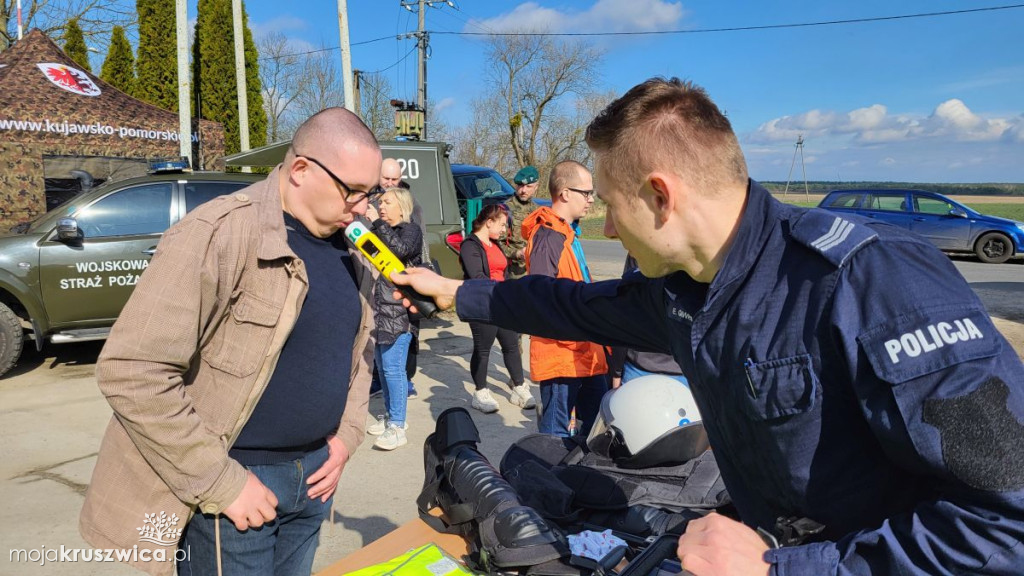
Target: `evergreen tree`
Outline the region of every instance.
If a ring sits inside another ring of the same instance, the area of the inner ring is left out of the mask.
[[[91,68],[89,63],[88,52],[82,30],[76,17],[68,21],[64,33],[64,51],[69,57],[85,71],[91,72]]]
[[[175,7],[175,0],[136,0],[139,26],[139,41],[136,67],[137,71],[136,89],[134,96],[164,109],[177,112],[178,108],[178,91]]]
[[[194,113],[201,118],[221,122],[225,132],[225,151],[229,154],[240,151],[240,134],[234,60],[234,47],[231,0],[199,0],[193,48],[193,77]],[[266,144],[267,120],[261,93],[257,51],[243,5],[243,41],[248,113],[250,147],[254,148]]]
[[[124,29],[120,26],[114,26],[112,33],[109,49],[101,69],[100,78],[127,94],[132,95],[135,88],[134,59],[131,46],[125,35]]]

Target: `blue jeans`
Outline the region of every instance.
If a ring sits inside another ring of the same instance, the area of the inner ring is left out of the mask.
[[[680,375],[662,374],[654,372],[649,372],[639,368],[629,362],[626,362],[623,367],[621,384],[625,384],[630,380],[643,376],[658,374],[672,378],[687,386],[688,386],[688,382],[684,375]]]
[[[398,426],[404,426],[406,419],[407,400],[410,383],[407,376],[406,365],[409,346],[413,336],[409,331],[399,335],[395,342],[391,344],[377,344],[375,351],[376,364],[383,380],[383,398],[388,420]]]
[[[327,445],[300,458],[275,464],[246,467],[278,498],[277,518],[259,528],[251,528],[241,533],[226,516],[219,516],[221,557],[224,575],[287,576],[310,576],[322,523],[331,507],[331,499],[324,503],[318,498],[311,501],[307,495],[306,479],[324,464],[328,456]],[[188,524],[179,545],[188,551],[187,560],[178,563],[178,576],[205,576],[217,573],[217,553],[215,535],[217,516],[196,513]]]
[[[578,432],[586,437],[599,412],[601,399],[609,388],[607,377],[603,374],[588,377],[566,378],[558,378],[539,382],[541,400],[540,405],[542,409],[538,423],[539,432],[564,437],[572,435],[570,428],[571,411],[575,407]]]

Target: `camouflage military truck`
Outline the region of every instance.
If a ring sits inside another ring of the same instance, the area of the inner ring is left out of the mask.
[[[188,173],[173,170],[169,173],[161,173],[109,183],[79,194],[60,207],[44,214],[32,222],[16,226],[11,234],[0,237],[0,377],[17,362],[26,340],[34,341],[38,350],[46,340],[56,343],[79,342],[105,338],[149,262],[164,231],[196,206],[219,195],[229,194],[264,177],[256,174]]]

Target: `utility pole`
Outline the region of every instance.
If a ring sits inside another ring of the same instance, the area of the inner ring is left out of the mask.
[[[250,150],[249,133],[247,91],[245,72],[243,31],[241,0],[232,0],[233,20],[234,48],[236,76],[236,86],[238,106],[240,141],[240,151],[244,152]],[[248,166],[242,168],[242,172],[252,172]]]
[[[803,152],[804,142],[801,134],[799,135],[796,143],[792,162],[784,192],[784,198],[787,196],[793,170],[797,154],[799,152],[801,163],[802,172],[805,188],[805,201],[809,201],[809,190],[806,175]]]
[[[192,151],[192,137],[190,95],[190,82],[186,0],[176,0],[176,39],[178,95],[179,129],[179,150],[182,157],[188,158],[190,167],[196,167]]]
[[[426,99],[426,68],[427,48],[429,41],[425,28],[425,14],[426,0],[419,0],[418,17],[418,30],[417,34],[418,42],[418,82],[417,105],[420,109],[425,111]],[[425,132],[422,139],[426,139]]]
[[[415,4],[418,8],[418,28],[416,33],[411,35],[417,39],[418,51],[418,79],[417,106],[419,110],[424,112],[424,125],[420,140],[426,140],[426,129],[425,108],[427,100],[427,71],[426,62],[428,58],[429,34],[425,29],[425,7],[435,7],[435,4],[443,4],[455,8],[453,0],[401,0],[401,6],[410,11]],[[406,38],[410,37],[407,33]]]
[[[351,57],[351,52],[347,12],[347,0],[338,0],[338,14],[340,41],[340,49],[342,61],[342,70],[344,101],[344,107],[350,111],[354,111],[359,116],[353,93],[353,79]]]
[[[360,81],[361,70],[356,69],[352,71],[353,81],[352,80],[353,87],[353,95],[355,107],[355,114],[361,118],[361,104]]]

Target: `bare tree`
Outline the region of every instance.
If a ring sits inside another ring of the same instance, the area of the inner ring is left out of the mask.
[[[303,74],[306,70],[302,57],[281,32],[271,32],[260,38],[257,42],[260,57],[261,89],[263,96],[263,102],[268,121],[267,132],[267,143],[279,142],[290,138],[297,126],[293,104],[299,97],[305,81]]]
[[[569,159],[577,161],[588,166],[592,160],[592,153],[585,143],[585,132],[588,125],[602,109],[617,97],[614,91],[609,90],[605,92],[594,92],[581,95],[575,100],[575,112],[573,116],[562,115],[554,117],[548,125],[541,138],[544,146],[545,157],[557,161]]]
[[[374,133],[378,140],[393,140],[396,135],[394,108],[390,105],[393,89],[385,75],[379,73],[360,73],[360,88],[359,93],[361,117],[369,129]]]
[[[472,102],[471,106],[473,113],[471,121],[454,131],[452,138],[454,148],[453,159],[462,163],[491,167],[504,174],[514,174],[520,167],[516,160],[508,138],[508,134],[503,127],[507,122],[498,94],[493,93]]]
[[[488,41],[488,75],[497,88],[492,98],[478,103],[497,104],[494,109],[503,112],[503,118],[492,127],[504,126],[507,133],[505,140],[518,167],[534,165],[543,169],[566,156],[581,155],[583,128],[579,114],[570,114],[571,106],[565,102],[572,95],[579,99],[588,97],[597,77],[602,55],[600,51],[582,42],[558,42],[549,37],[518,35],[514,36],[496,36]]]
[[[136,20],[135,3],[128,0],[22,0],[22,24],[26,32],[33,28],[38,28],[52,38],[61,38],[64,28],[68,21],[77,17],[87,43],[101,53],[105,53],[109,42],[110,31],[115,24],[127,28],[135,24]],[[0,52],[9,47],[17,38],[17,0],[0,0]]]
[[[335,63],[336,59],[332,51],[324,50],[308,55],[303,65],[299,92],[293,103],[297,119],[301,122],[316,113],[327,108],[344,105],[344,97],[340,74]]]

